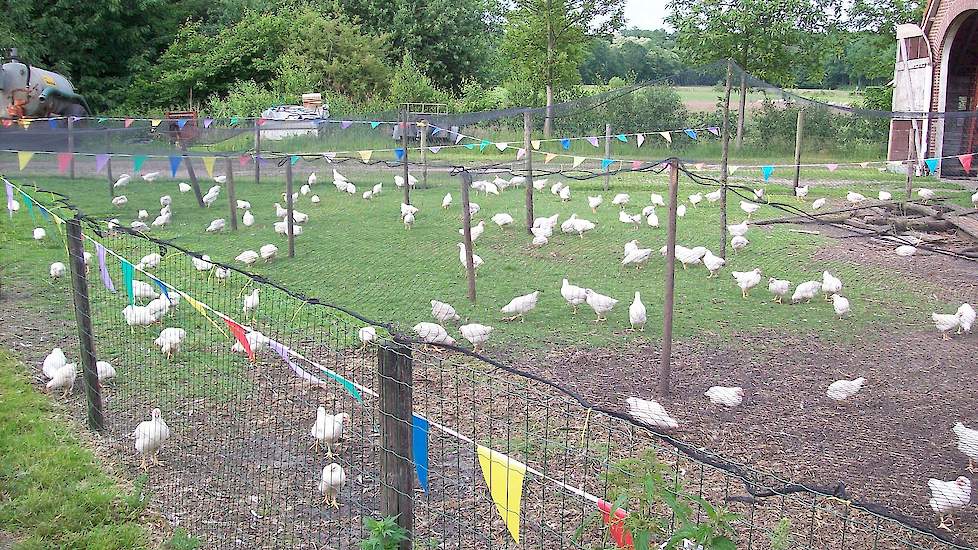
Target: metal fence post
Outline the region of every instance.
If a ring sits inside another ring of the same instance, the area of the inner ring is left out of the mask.
[[[378,345],[378,361],[381,457],[380,464],[380,475],[382,487],[381,500],[381,514],[386,517],[397,517],[397,523],[410,534],[409,539],[401,542],[400,550],[410,550],[412,546],[414,510],[414,479],[412,435],[413,431],[413,361],[411,348],[395,339]]]
[[[408,154],[408,139],[409,117],[409,110],[405,105],[402,115],[403,119],[402,124],[402,164],[404,184],[404,203],[410,205],[410,194]]]
[[[238,228],[236,200],[235,190],[231,160],[229,156],[226,160],[226,181],[231,219],[231,228],[236,231]]]
[[[475,303],[476,297],[475,270],[473,256],[473,244],[471,233],[471,219],[469,195],[469,191],[472,180],[470,173],[467,171],[462,171],[460,175],[461,181],[461,195],[463,230],[463,242],[465,254],[465,265],[468,287],[468,296],[470,301]]]
[[[70,179],[75,179],[75,169],[74,154],[75,150],[74,139],[74,116],[67,116],[67,151],[71,156],[69,162],[69,175]]]
[[[799,187],[801,167],[802,147],[803,140],[804,118],[804,110],[800,108],[797,115],[796,130],[796,139],[794,161],[795,165],[795,169],[793,181],[793,189],[795,190]]]
[[[429,126],[427,120],[423,120],[419,122],[420,136],[420,149],[422,169],[422,179],[421,177],[422,188],[427,188],[427,173],[428,169],[427,164],[427,160],[426,139]]]
[[[66,221],[68,238],[69,262],[72,276],[73,296],[80,348],[80,352],[88,406],[88,425],[93,430],[101,432],[104,428],[104,423],[101,390],[97,374],[94,338],[91,320],[89,295],[85,272],[84,249],[81,226],[78,217]]]
[[[675,255],[678,197],[678,159],[674,158],[669,160],[669,215],[667,241],[663,320],[663,339],[661,363],[659,373],[659,395],[664,396],[670,394],[671,362],[675,276]]]
[[[532,146],[531,136],[532,126],[531,114],[528,110],[524,114],[524,140],[526,181],[525,202],[527,226],[527,232],[532,235],[532,229],[534,221],[533,194],[534,189],[533,185]]]
[[[110,198],[115,198],[114,187],[114,180],[112,168],[111,163],[111,154],[106,161],[106,171],[110,194]]]
[[[293,175],[291,157],[286,158],[286,200],[287,218],[286,222],[288,242],[288,257],[293,258],[295,253],[294,238],[294,215],[293,192]]]
[[[256,118],[254,127],[255,133],[254,139],[255,153],[255,166],[254,170],[255,178],[255,184],[260,183],[260,166],[261,138],[261,128]]]
[[[720,179],[721,183],[720,196],[720,252],[719,256],[725,259],[727,240],[727,189],[729,177],[730,118],[730,101],[732,88],[733,68],[733,60],[728,60],[723,108],[722,133],[722,150]]]
[[[605,134],[605,159],[611,159],[611,127],[610,123],[606,123]],[[608,191],[610,187],[610,163],[605,170],[604,184],[603,191]]]

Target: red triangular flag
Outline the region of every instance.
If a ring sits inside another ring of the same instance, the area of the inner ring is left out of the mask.
[[[57,157],[58,167],[58,171],[63,174],[67,172],[70,166],[72,158],[72,153],[58,153]]]
[[[628,517],[628,513],[624,510],[620,508],[615,510],[615,518],[612,522],[610,518],[611,504],[603,500],[599,500],[597,506],[601,512],[603,521],[606,525],[610,525],[609,530],[611,537],[615,542],[619,548],[628,549],[634,548],[632,534],[625,530],[623,525],[624,519]]]
[[[251,161],[252,159],[251,155],[245,154],[240,156],[239,157],[239,165],[243,167],[244,166],[248,165]]]
[[[255,356],[253,351],[246,337],[244,328],[241,325],[230,319],[224,317],[225,323],[226,323],[237,340],[242,345],[248,356],[250,361],[254,362]]]
[[[965,154],[957,156],[962,165],[966,173],[969,173],[971,169],[973,157],[973,154]]]

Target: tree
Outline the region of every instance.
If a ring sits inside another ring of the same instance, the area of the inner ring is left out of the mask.
[[[746,71],[764,80],[783,86],[791,85],[797,77],[794,68],[801,67],[811,73],[821,72],[821,45],[832,13],[840,10],[836,0],[739,0],[732,2],[721,0],[670,0],[667,21],[677,32],[677,46],[684,58],[695,64],[707,64],[731,58],[745,71],[741,76],[736,146],[742,146],[747,89]]]
[[[576,84],[580,78],[578,67],[583,60],[589,36],[605,34],[620,28],[623,23],[624,0],[515,0],[514,9],[508,14],[503,43],[503,48],[511,63],[511,78],[520,82],[534,81],[541,78],[546,98],[546,116],[544,126],[545,137],[551,136],[555,88]]]

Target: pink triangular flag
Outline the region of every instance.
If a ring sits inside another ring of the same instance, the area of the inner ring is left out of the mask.
[[[634,170],[639,170],[642,164],[642,161],[641,161],[636,160],[631,162],[631,169]]]
[[[239,156],[239,165],[242,166],[246,166],[251,160],[251,156],[246,154],[244,155]]]
[[[265,125],[266,119],[262,118],[258,118],[255,123],[259,126]]]
[[[126,118],[124,121],[124,126],[125,128],[129,128],[132,124],[134,121],[134,119],[130,118]]]
[[[637,146],[640,147],[642,146],[645,140],[645,135],[641,133],[637,133],[639,134],[636,134]]]
[[[828,163],[830,164],[826,164],[826,168],[831,172],[833,172],[837,169],[839,165],[835,163]]]
[[[586,140],[593,146],[598,148],[599,144],[597,137],[587,137]]]
[[[973,158],[973,154],[964,154],[957,156],[960,162],[966,173],[970,172],[971,170]]]
[[[659,132],[659,133],[668,143],[672,143],[671,133],[669,132]]]
[[[58,171],[63,174],[67,172],[69,168],[72,158],[72,153],[58,153],[57,157],[58,167]]]
[[[526,155],[526,149],[520,147],[517,151],[516,159],[518,160],[522,160]]]

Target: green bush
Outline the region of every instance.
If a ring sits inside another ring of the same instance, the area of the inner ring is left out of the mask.
[[[397,103],[411,102],[422,103],[449,103],[453,101],[449,94],[436,88],[429,77],[424,74],[413,61],[409,54],[404,56],[401,65],[395,70],[391,80],[389,96],[392,102]]]

